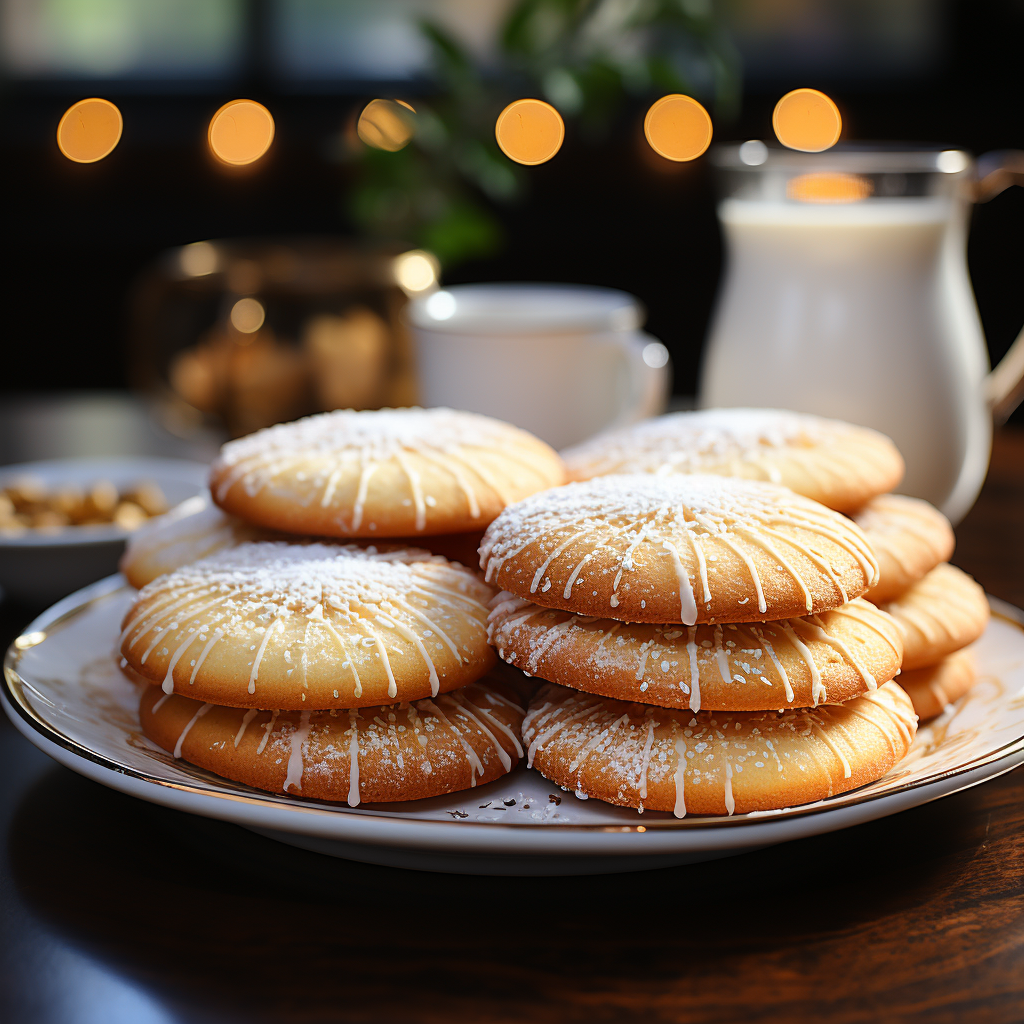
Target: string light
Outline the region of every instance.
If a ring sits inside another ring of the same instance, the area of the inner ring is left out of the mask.
[[[254,333],[261,328],[265,320],[265,309],[259,301],[249,296],[238,300],[233,306],[230,313],[230,320],[233,327],[241,333],[248,334]]]
[[[654,151],[664,158],[677,162],[691,161],[703,154],[709,146],[712,138],[712,124],[710,116],[702,105],[691,97],[680,94],[671,94],[661,98],[652,105],[645,118],[644,127],[646,138]]]
[[[551,159],[559,150],[564,139],[564,122],[556,109],[546,102],[535,99],[519,99],[508,105],[501,113],[496,121],[495,130],[496,139],[500,148],[511,160],[524,165],[538,165]]]
[[[238,166],[252,163],[264,155],[273,141],[275,129],[273,118],[267,108],[255,101],[244,99],[237,99],[224,104],[214,115],[209,125],[208,138],[210,147],[215,156],[224,163]]]
[[[76,102],[62,116],[57,129],[57,144],[63,155],[76,163],[92,163],[107,157],[119,143],[123,128],[123,120],[118,106],[102,98],[88,98]]]
[[[179,259],[182,272],[190,277],[197,277],[206,276],[214,272],[218,269],[219,262],[217,250],[210,242],[200,241],[185,245],[180,251]]]
[[[365,144],[373,148],[389,152],[396,152],[404,148],[413,137],[415,129],[413,117],[415,110],[410,104],[400,100],[374,99],[365,106],[358,119],[356,129],[359,139]]]
[[[439,266],[437,259],[434,255],[422,250],[411,250],[395,257],[393,264],[395,279],[401,288],[408,294],[416,294],[421,293],[435,286],[438,280]]]
[[[780,142],[788,148],[808,152],[820,152],[831,148],[839,139],[842,128],[842,119],[837,106],[828,96],[818,90],[802,88],[787,93],[778,101],[773,114],[773,127]]]

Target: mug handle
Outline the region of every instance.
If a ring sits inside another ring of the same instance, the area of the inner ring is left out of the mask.
[[[663,344],[651,335],[638,331],[623,336],[620,342],[625,359],[626,390],[628,401],[622,414],[607,429],[617,429],[660,414],[666,406],[672,378],[671,363],[667,350]]]
[[[1024,330],[1023,328],[997,366],[989,373],[985,383],[986,399],[994,420],[998,424],[1003,423],[1024,399]],[[985,154],[976,161],[971,197],[974,202],[987,202],[1012,185],[1024,185],[1024,151],[1008,150]]]

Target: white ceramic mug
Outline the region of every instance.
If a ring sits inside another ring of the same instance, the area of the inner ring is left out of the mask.
[[[663,411],[672,378],[666,348],[640,329],[644,310],[633,296],[615,290],[577,286],[518,284],[459,285],[411,302],[407,312],[415,343],[421,402],[425,407],[446,406],[489,415],[525,428],[557,448],[575,444],[607,428],[632,423]]]

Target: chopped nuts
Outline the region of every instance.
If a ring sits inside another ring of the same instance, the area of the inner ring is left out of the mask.
[[[134,530],[149,518],[167,512],[168,502],[160,486],[152,481],[141,482],[121,493],[110,480],[100,480],[85,488],[72,484],[62,485],[51,491],[37,478],[24,477],[15,479],[0,489],[0,535],[11,536],[33,529],[49,533],[58,532],[69,526],[85,526],[115,524],[127,530]]]

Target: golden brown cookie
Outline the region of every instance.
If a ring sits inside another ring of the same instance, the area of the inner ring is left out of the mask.
[[[890,682],[845,704],[770,712],[689,712],[596,697],[550,683],[541,688],[531,702],[522,728],[529,763],[550,780],[585,797],[595,797],[614,804],[685,814],[718,815],[788,807],[831,797],[879,779],[904,757],[917,730],[911,701],[896,683]]]
[[[904,671],[899,678],[899,683],[909,696],[920,719],[925,720],[937,716],[971,689],[977,680],[977,674],[973,649],[966,648],[947,656],[934,666]]]
[[[952,528],[945,516],[926,501],[899,495],[886,494],[876,497],[851,515],[870,542],[879,563],[880,579],[864,596],[877,604],[895,599],[939,564],[948,560],[954,550],[955,540]]]
[[[208,495],[202,494],[188,499],[167,513],[146,523],[131,535],[120,563],[120,570],[131,585],[139,589],[160,576],[246,541],[292,539],[287,535],[257,527],[225,513],[212,503]]]
[[[502,512],[486,531],[481,547],[481,565],[489,582],[522,598],[580,614],[656,623],[737,622],[787,618],[832,609],[862,594],[877,578],[877,564],[863,533],[847,518],[773,483],[697,475],[602,477],[536,494]]]
[[[589,693],[665,707],[735,711],[768,710],[844,702],[892,679],[900,669],[902,646],[898,630],[891,618],[861,598],[823,614],[773,622],[690,626],[624,623],[616,620],[577,616],[561,610],[546,609],[504,592],[494,601],[488,624],[489,638],[503,659],[532,675]]]
[[[438,695],[475,681],[493,666],[496,658],[486,639],[487,604],[493,592],[471,571],[423,551],[404,548],[385,550],[341,544],[250,542],[160,577],[142,590],[124,620],[119,649],[130,666],[151,682],[200,700],[237,707],[267,707],[295,710],[360,707]]]
[[[905,464],[890,439],[873,430],[819,417],[772,409],[712,409],[662,416],[603,435],[563,453],[571,480],[583,480],[603,475],[641,472],[661,474],[694,473],[739,477],[781,483],[796,492],[840,511],[855,509],[874,496],[892,490],[902,478]]]
[[[336,537],[390,538],[482,530],[507,504],[564,481],[564,467],[557,453],[527,432],[488,417],[445,409],[408,409],[369,411],[336,411],[272,427],[225,445],[211,470],[210,486],[215,502],[227,511],[255,524],[292,533]]]
[[[941,563],[897,599],[880,606],[895,619],[902,635],[904,646],[903,669],[914,669],[934,665],[947,655],[968,645],[981,635],[989,620],[989,605],[983,589],[967,573],[947,563]]]
[[[120,564],[121,571],[132,586],[140,589],[160,576],[247,541],[295,541],[295,536],[251,525],[214,505],[208,495],[197,495],[141,527],[130,538]],[[476,568],[481,532],[432,535],[418,539],[398,538],[393,543],[422,548],[472,568]]]
[[[139,711],[143,732],[158,745],[189,762],[231,780],[272,792],[347,803],[405,801],[446,794],[488,783],[512,770],[523,753],[519,737],[524,713],[513,691],[495,681],[482,681],[434,698],[392,705],[336,711],[257,711],[205,703],[175,694],[166,695],[153,685],[144,690]]]

